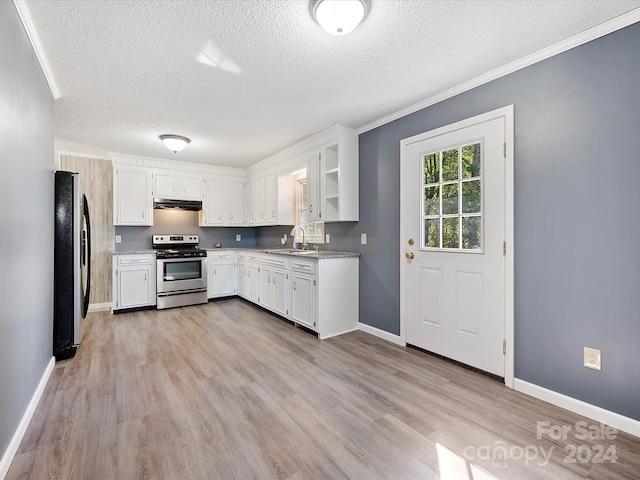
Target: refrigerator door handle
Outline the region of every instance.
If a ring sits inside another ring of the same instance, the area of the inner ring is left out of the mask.
[[[83,243],[85,244],[82,249],[83,253],[83,264],[86,264],[87,269],[86,276],[86,288],[85,295],[82,302],[82,317],[85,318],[88,311],[91,287],[91,229],[88,202],[86,197],[83,193],[83,213],[86,224],[86,235],[83,231]],[[86,254],[84,253],[86,248]]]

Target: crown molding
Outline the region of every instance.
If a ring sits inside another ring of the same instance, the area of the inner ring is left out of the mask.
[[[185,171],[186,168],[190,172],[195,172],[212,175],[218,175],[240,177],[246,177],[246,169],[242,168],[219,166],[189,162],[180,162],[157,158],[141,156],[112,152],[108,152],[109,157],[114,165],[136,166],[150,168],[167,169]]]
[[[53,73],[49,64],[44,50],[29,10],[26,1],[22,0],[12,0],[15,6],[20,18],[43,72],[54,100],[60,99],[62,95],[55,80]]]
[[[397,111],[356,129],[357,134],[359,135],[433,105],[487,83],[579,46],[640,21],[640,7],[630,11],[543,49],[499,68],[484,74],[445,91]]]

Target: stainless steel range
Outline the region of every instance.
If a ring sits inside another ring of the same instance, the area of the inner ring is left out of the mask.
[[[206,251],[198,249],[199,238],[197,234],[178,235],[172,234],[152,235],[152,246],[156,250],[157,264],[157,308],[161,309],[207,303]]]

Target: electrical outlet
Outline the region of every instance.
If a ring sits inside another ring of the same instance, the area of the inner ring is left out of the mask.
[[[115,243],[120,244],[121,242],[121,235],[116,235],[115,238]]]
[[[239,242],[241,241],[241,234],[236,234],[236,241]]]
[[[367,243],[367,235],[366,233],[362,233],[361,236],[361,243],[362,245],[366,245]]]
[[[330,234],[327,233],[325,236],[325,243],[328,243],[326,244],[330,243]]]
[[[601,361],[602,359],[601,354],[601,350],[588,347],[584,347],[584,367],[596,370],[601,371]]]

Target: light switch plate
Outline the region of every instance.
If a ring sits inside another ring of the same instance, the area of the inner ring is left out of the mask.
[[[361,236],[361,243],[362,245],[366,245],[367,243],[367,235],[366,233],[362,233]]]
[[[239,242],[241,241],[241,234],[236,234],[236,241]]]
[[[330,234],[327,233],[325,236],[325,243],[330,243]]]
[[[115,243],[120,244],[121,242],[121,235],[116,235],[115,238]]]

